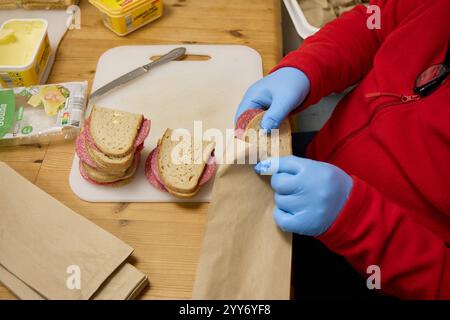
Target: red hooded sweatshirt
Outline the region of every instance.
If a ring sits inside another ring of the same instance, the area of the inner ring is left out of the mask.
[[[428,67],[444,61],[450,37],[450,0],[384,0],[371,2],[381,8],[381,29],[369,29],[365,24],[370,15],[364,6],[359,6],[324,27],[315,35],[305,40],[299,49],[287,55],[275,69],[283,67],[294,67],[303,71],[310,79],[311,87],[309,95],[298,110],[302,110],[330,93],[341,91],[353,84],[360,83],[337,106],[331,118],[314,139],[308,149],[308,156],[314,159],[331,163],[341,168],[353,177],[354,185],[346,205],[330,229],[318,238],[333,251],[344,256],[358,272],[368,278],[367,268],[371,265],[379,265],[381,272],[381,288],[385,293],[408,299],[450,299],[450,80],[445,81],[434,93],[422,98],[414,95],[413,89],[416,77]]]

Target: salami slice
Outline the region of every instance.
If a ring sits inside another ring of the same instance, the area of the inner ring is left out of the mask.
[[[85,127],[82,132],[77,136],[76,141],[76,152],[81,161],[94,168],[98,168],[97,167],[95,163],[90,156],[86,148]]]
[[[90,183],[96,185],[108,185],[112,183],[101,183],[94,180],[89,177],[86,173],[83,167],[81,162],[80,161],[79,167],[80,173],[83,178]]]
[[[263,109],[249,109],[241,114],[238,119],[235,126],[235,136],[238,138],[242,138],[243,135],[246,128],[250,122],[255,116],[264,111]]]
[[[144,144],[142,143],[138,145],[135,150],[135,154],[140,153],[144,148]]]
[[[143,144],[148,135],[149,135],[151,124],[150,120],[146,119],[144,119],[138,132],[134,145],[136,148],[140,145]]]
[[[163,184],[162,184],[157,171],[157,156],[159,152],[159,148],[157,146],[149,155],[146,161],[145,168],[145,174],[147,179],[151,185],[158,189],[162,191],[166,191],[167,193],[167,190]]]
[[[209,158],[208,160],[204,170],[200,178],[199,183],[200,186],[204,184],[210,180],[214,175],[216,170],[216,164],[215,157],[211,156],[210,160]]]
[[[89,145],[91,148],[99,152],[101,152],[101,150],[96,146],[94,141],[90,133],[89,128],[89,119],[86,119],[84,124],[83,131],[83,132],[85,136],[85,140]]]
[[[159,147],[157,147],[151,152],[153,153],[150,164],[151,166],[151,170],[153,175],[161,185],[165,185],[159,175],[158,165]]]

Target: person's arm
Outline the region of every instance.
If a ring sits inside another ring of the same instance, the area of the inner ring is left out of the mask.
[[[271,185],[275,193],[274,220],[282,230],[304,235],[315,236],[333,251],[343,256],[364,276],[369,277],[366,271],[369,266],[376,265],[381,269],[381,291],[406,299],[450,299],[450,250],[443,239],[413,219],[417,214],[390,201],[381,193],[357,177],[351,177],[336,166],[326,163],[292,156],[262,160],[254,168],[258,174],[272,174]],[[442,224],[446,222],[447,217],[443,216]]]
[[[292,112],[299,111],[317,102],[323,97],[333,92],[341,91],[356,83],[364,77],[372,67],[376,53],[380,45],[387,36],[400,25],[403,20],[410,15],[414,16],[421,12],[426,6],[432,5],[435,0],[375,0],[370,4],[380,6],[380,29],[368,29],[366,23],[371,14],[366,14],[366,8],[361,5],[346,13],[329,23],[314,35],[305,40],[299,49],[288,54],[270,74],[252,85],[245,94],[235,114],[235,123],[243,112],[249,109],[259,108],[268,109],[261,122],[262,128],[269,130],[277,128],[284,119]]]
[[[302,104],[300,110],[319,101],[323,97],[333,92],[339,92],[360,81],[372,67],[375,55],[384,38],[389,34],[410,14],[415,14],[423,5],[429,5],[429,1],[419,0],[375,0],[370,3],[380,7],[380,29],[369,29],[366,25],[367,20],[371,15],[366,12],[366,7],[360,5],[329,23],[314,35],[306,39],[298,49],[288,54],[271,72],[287,67],[292,67],[304,71],[310,82],[310,91],[308,97]]]
[[[353,187],[347,202],[335,221],[327,231],[318,237],[329,249],[345,257],[357,271],[367,278],[367,267],[371,265],[379,265],[381,272],[381,290],[389,294],[408,299],[450,299],[450,250],[445,241],[411,218],[412,213],[396,204],[389,201],[379,192],[360,179],[353,177]]]

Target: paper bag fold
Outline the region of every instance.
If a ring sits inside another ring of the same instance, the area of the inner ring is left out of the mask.
[[[103,284],[94,295],[91,299],[96,300],[131,300],[136,298],[139,294],[148,284],[148,278],[141,272],[128,263],[125,263],[116,270]],[[22,281],[13,274],[0,265],[0,282],[4,284],[9,289],[19,298],[23,300],[44,300],[45,298]]]

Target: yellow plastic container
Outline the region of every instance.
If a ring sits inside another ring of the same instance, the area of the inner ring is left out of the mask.
[[[5,88],[9,87],[30,86],[38,84],[46,68],[51,50],[47,31],[48,23],[45,19],[11,19],[4,22],[0,28],[0,86]]]
[[[162,16],[163,12],[163,0],[88,0],[91,4],[98,8],[101,13],[102,19],[105,25],[119,36],[124,36]]]

